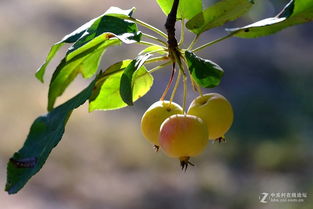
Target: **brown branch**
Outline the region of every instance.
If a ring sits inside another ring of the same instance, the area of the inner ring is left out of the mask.
[[[173,49],[177,48],[178,44],[175,35],[175,27],[177,12],[178,8],[179,0],[174,0],[171,11],[170,12],[168,15],[165,25],[165,27],[167,31],[168,35],[168,40],[169,48]]]
[[[168,46],[169,54],[174,63],[176,59],[178,56],[179,58],[179,52],[177,46],[178,48],[178,43],[175,36],[175,26],[177,13],[179,2],[179,0],[174,0],[171,11],[170,12],[168,15],[165,25],[168,35]],[[174,53],[175,55],[172,54]]]

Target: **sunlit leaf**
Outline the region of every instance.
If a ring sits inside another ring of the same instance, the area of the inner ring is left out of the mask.
[[[121,97],[125,103],[129,105],[133,105],[133,95],[134,83],[136,78],[136,74],[138,74],[138,71],[147,59],[152,55],[148,54],[145,54],[147,55],[141,55],[139,56],[128,65],[125,69],[122,75],[120,85],[120,93]]]
[[[200,0],[180,0],[179,3],[179,5],[177,13],[177,18],[180,19],[190,19],[200,12],[202,11],[202,1]],[[166,15],[168,15],[171,10],[174,0],[157,0],[157,2],[160,7],[165,14]]]
[[[63,94],[68,85],[74,80],[80,72],[84,78],[90,78],[97,71],[100,59],[106,48],[111,45],[119,44],[119,41],[115,39],[109,41],[105,40],[97,44],[74,58],[67,62],[65,57],[58,66],[52,77],[49,88],[48,99],[48,111],[52,110],[57,97]],[[105,37],[103,36],[96,39],[105,39]]]
[[[252,7],[253,3],[251,0],[221,0],[199,13],[191,19],[186,23],[186,27],[195,34],[199,34],[205,31],[225,24],[226,22],[235,20],[244,14]]]
[[[89,86],[77,95],[65,103],[57,107],[47,114],[39,117],[34,121],[31,127],[27,138],[22,148],[17,152],[13,156],[8,163],[7,170],[7,181],[5,190],[10,194],[16,193],[26,184],[28,180],[40,170],[46,161],[51,151],[60,141],[64,132],[65,126],[73,110],[83,104],[90,96],[95,84],[94,80]]]
[[[94,22],[88,29],[75,43],[68,51],[67,55],[66,55],[58,66],[51,79],[48,98],[48,111],[52,110],[57,97],[61,96],[70,83],[75,79],[78,74],[80,74],[85,78],[90,78],[96,73],[102,56],[106,49],[110,46],[122,43],[126,43],[128,44],[136,42],[140,40],[141,34],[138,30],[136,24],[128,20],[121,19],[110,15],[105,15]]]
[[[249,25],[242,27],[237,28],[227,29],[227,31],[234,33],[236,37],[247,38],[255,38],[272,34],[291,26],[308,22],[313,21],[313,0],[291,0],[286,6],[279,14],[274,17],[264,19]]]
[[[102,76],[97,80],[94,90],[89,102],[89,111],[100,110],[110,110],[122,108],[128,106],[123,100],[120,94],[120,90],[121,78],[125,69],[132,63],[132,60],[124,60],[113,65],[100,75]],[[150,89],[153,83],[153,78],[151,74],[147,70],[143,65],[133,74],[133,84],[132,93],[133,101],[137,100],[146,94]]]
[[[90,33],[90,29],[95,29],[95,23],[99,22],[104,16],[111,16],[119,18],[123,18],[130,17],[135,9],[133,8],[129,10],[122,10],[116,7],[111,7],[102,15],[89,21],[71,33],[67,35],[60,41],[54,44],[51,48],[49,52],[44,64],[38,69],[35,75],[42,83],[45,80],[43,79],[45,72],[46,68],[57,52],[65,43],[69,44],[74,43],[82,37],[86,37],[86,31],[88,35]]]
[[[73,46],[69,48],[67,58],[69,60],[75,56],[80,53],[80,48],[83,48],[84,46],[95,38],[101,35],[106,33],[111,34],[111,38],[117,38],[124,43],[129,44],[135,43],[140,41],[141,34],[138,30],[137,25],[129,20],[126,20],[115,17],[115,16],[106,15],[94,22],[92,25],[79,40],[77,40]]]
[[[197,56],[193,53],[189,51],[186,51],[185,54],[187,61],[189,70],[192,77],[196,83],[202,87],[208,88],[212,88],[219,85],[224,73],[223,69],[218,65],[212,61],[203,59]]]

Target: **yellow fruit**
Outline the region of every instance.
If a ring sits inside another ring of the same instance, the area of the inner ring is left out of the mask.
[[[157,101],[149,107],[147,111],[144,114],[141,120],[141,130],[145,138],[154,144],[154,145],[159,146],[159,140],[160,127],[164,120],[172,115],[177,114],[182,114],[183,110],[181,106],[173,102],[167,101]]]
[[[223,96],[217,93],[209,93],[202,96],[200,96],[193,100],[191,104],[187,113],[191,115],[194,115],[199,117],[205,121],[207,125],[209,134],[209,139],[214,140],[224,136],[224,134],[228,131],[232,124],[233,120],[233,112],[232,107],[228,100]]]
[[[188,162],[189,157],[198,155],[203,152],[208,142],[208,132],[207,127],[204,121],[198,117],[190,115],[177,114],[170,117],[163,122],[161,126],[159,140],[160,146],[168,156],[178,158],[182,161]]]

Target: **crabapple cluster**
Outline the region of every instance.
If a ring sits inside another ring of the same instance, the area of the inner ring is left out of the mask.
[[[233,120],[233,112],[232,107],[228,100],[223,96],[217,93],[209,93],[207,94],[201,95],[193,100],[187,112],[184,112],[182,107],[180,105],[170,101],[158,101],[151,105],[144,114],[141,121],[141,129],[145,138],[152,143],[157,151],[160,147],[167,156],[177,158],[180,160],[182,168],[186,169],[188,165],[193,165],[189,160],[189,159],[202,153],[205,149],[209,140],[224,140],[224,134],[228,131],[232,124]]]

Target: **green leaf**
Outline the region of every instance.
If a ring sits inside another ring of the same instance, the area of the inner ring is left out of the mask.
[[[122,10],[116,7],[111,7],[102,15],[86,23],[71,33],[67,35],[60,41],[54,44],[51,48],[46,59],[44,64],[38,69],[35,75],[41,82],[43,82],[43,78],[46,70],[46,68],[57,52],[65,43],[70,43],[68,44],[74,43],[80,39],[90,35],[92,36],[93,31],[91,30],[95,30],[95,26],[98,25],[100,20],[104,17],[109,17],[107,16],[118,18],[122,18],[131,17],[132,14],[135,9],[133,8],[129,10]],[[84,42],[80,41],[81,45],[80,46],[86,43],[87,42]],[[134,39],[135,39],[139,37],[137,33]],[[77,45],[76,48],[78,48]],[[116,26],[119,27],[121,26]]]
[[[89,101],[89,111],[100,110],[110,110],[122,108],[128,106],[123,100],[120,94],[120,90],[121,78],[125,69],[134,61],[130,60],[125,60],[115,64],[111,66],[104,72],[101,75],[97,81],[91,97]],[[133,101],[136,101],[148,92],[152,86],[153,82],[153,78],[151,74],[147,70],[143,65],[133,74],[133,94],[132,92]]]
[[[211,88],[215,87],[219,85],[224,73],[223,69],[218,65],[212,61],[203,59],[197,56],[193,53],[189,51],[186,51],[185,54],[187,61],[190,73],[195,82],[202,87],[207,88]]]
[[[177,13],[177,18],[180,19],[190,19],[200,12],[202,11],[202,1],[200,0],[180,0]],[[166,15],[168,15],[171,10],[174,0],[157,0],[157,2],[160,7],[165,14]]]
[[[106,15],[101,18],[95,21],[82,37],[78,40],[75,43],[72,47],[70,47],[67,53],[68,59],[75,57],[80,51],[76,49],[83,47],[86,44],[91,41],[98,36],[106,33],[110,33],[112,38],[117,38],[123,42],[123,43],[130,44],[140,41],[141,37],[141,32],[139,32],[136,24],[130,20],[126,20],[109,15]]]
[[[120,85],[120,93],[121,97],[125,103],[129,105],[133,105],[133,95],[134,83],[136,76],[138,70],[151,55],[149,54],[145,54],[147,55],[140,55],[127,66],[122,75]]]
[[[119,41],[115,39],[109,40],[106,39],[105,36],[97,37],[97,40],[101,39],[105,39],[105,40],[101,41],[94,46],[91,47],[85,51],[68,61],[64,58],[58,66],[52,77],[49,88],[48,97],[48,111],[52,110],[57,97],[61,96],[70,83],[74,80],[80,72],[84,78],[89,78],[95,74],[98,68],[100,61],[101,57],[108,46],[119,44]],[[92,43],[97,42],[95,39]]]
[[[117,7],[110,7],[104,14],[104,15],[117,17],[123,19],[127,19],[132,16],[132,15],[136,8],[134,7],[128,10],[124,10]]]
[[[35,77],[40,81],[43,83],[44,82],[44,78],[45,70],[47,66],[53,58],[59,49],[63,46],[64,42],[60,41],[62,42],[59,42],[53,45],[50,50],[47,57],[46,58],[45,63],[38,69],[37,70],[35,74]]]
[[[249,25],[242,27],[237,28],[227,29],[227,31],[234,33],[235,36],[242,38],[255,38],[272,34],[291,26],[308,22],[313,21],[313,0],[291,0],[286,6],[279,14],[274,17],[264,19]]]
[[[95,21],[81,38],[77,40],[75,44],[70,48],[66,56],[57,67],[57,68],[52,77],[50,84],[48,99],[48,110],[50,111],[53,107],[57,97],[61,96],[70,83],[75,79],[78,74],[80,74],[85,78],[89,78],[95,74],[98,68],[102,55],[109,46],[121,44],[122,42],[128,44],[136,42],[140,40],[141,33],[138,30],[136,24],[130,21],[111,16],[106,15]]]
[[[67,102],[59,106],[47,114],[39,117],[34,121],[31,127],[27,138],[22,148],[17,152],[13,156],[8,163],[7,168],[7,181],[5,190],[10,194],[16,193],[26,184],[28,180],[40,170],[46,161],[51,151],[60,141],[64,132],[65,126],[73,110],[83,104],[91,96],[95,83],[95,79],[89,86]]]
[[[199,13],[191,19],[186,23],[186,27],[195,34],[199,34],[212,28],[218,27],[225,24],[227,22],[232,21],[238,18],[248,11],[252,6],[253,2],[249,0],[221,0]]]
[[[54,44],[51,48],[46,58],[45,62],[37,71],[35,75],[41,82],[44,82],[44,79],[43,79],[47,65],[48,65],[55,55],[59,50],[65,43],[73,43],[79,39],[85,32],[92,22],[93,20],[89,22],[80,27],[71,33],[67,35],[60,41]]]

